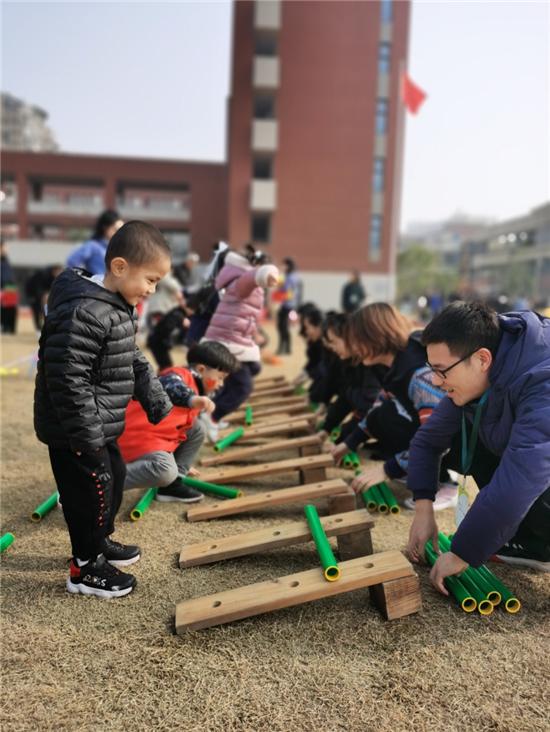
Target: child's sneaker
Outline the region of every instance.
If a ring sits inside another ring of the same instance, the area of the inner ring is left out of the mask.
[[[533,544],[529,545],[525,542],[522,544],[514,542],[508,542],[496,554],[493,559],[507,564],[528,567],[544,572],[550,572],[550,547],[546,546]]]
[[[434,511],[439,511],[450,507],[454,507],[457,505],[458,497],[458,488],[455,484],[449,483],[439,483],[440,487],[436,494],[435,500],[433,503],[433,507]],[[404,506],[410,510],[415,510],[415,503],[414,498],[410,497],[404,500]]]
[[[128,566],[140,560],[140,548],[135,545],[127,545],[114,541],[108,537],[104,539],[103,548],[103,555],[109,563],[117,567]]]
[[[204,499],[204,495],[200,492],[193,488],[184,484],[179,477],[173,483],[165,487],[157,489],[156,498],[157,501],[166,502],[172,502],[177,501],[187,503],[193,503],[201,501]]]
[[[113,566],[100,554],[95,560],[88,562],[80,567],[74,558],[70,560],[70,574],[66,584],[68,593],[90,595],[106,599],[125,596],[133,590],[137,583],[136,579],[133,575],[124,573]]]

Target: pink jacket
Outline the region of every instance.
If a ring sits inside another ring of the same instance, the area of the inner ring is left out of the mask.
[[[269,275],[279,276],[278,268],[273,265],[263,265],[256,268],[251,265],[246,258],[234,252],[230,252],[227,256],[223,267],[216,279],[216,289],[225,290],[207,329],[204,340],[213,340],[223,343],[239,361],[260,361],[260,349],[253,339],[264,302],[264,291]]]

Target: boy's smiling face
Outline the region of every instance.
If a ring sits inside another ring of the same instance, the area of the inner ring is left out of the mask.
[[[224,380],[228,375],[227,373],[203,364],[197,364],[195,367],[198,373],[200,374],[206,394],[209,395],[216,391],[223,386]]]
[[[143,299],[153,294],[159,281],[170,271],[171,263],[170,258],[160,253],[155,259],[140,265],[132,265],[125,259],[121,257],[116,257],[111,261],[110,270],[105,277],[105,286],[109,289],[119,293],[130,305],[135,306]]]

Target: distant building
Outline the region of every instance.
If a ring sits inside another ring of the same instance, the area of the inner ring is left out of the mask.
[[[2,129],[1,142],[3,150],[24,150],[36,152],[51,152],[59,149],[53,133],[46,123],[48,116],[47,112],[35,105],[28,104],[20,99],[8,93],[1,93],[1,125]]]
[[[485,227],[462,245],[461,270],[463,286],[471,292],[486,298],[498,298],[499,294],[508,297],[512,306],[514,299],[527,298],[533,304],[544,302],[550,306],[550,203],[546,203],[524,215]]]

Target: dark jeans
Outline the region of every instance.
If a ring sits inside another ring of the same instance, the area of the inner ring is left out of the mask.
[[[6,333],[10,333],[14,334],[16,332],[17,314],[17,306],[10,307],[12,306],[4,306],[0,308],[0,326],[1,332]]]
[[[215,396],[214,400],[216,407],[212,415],[213,421],[218,421],[228,414],[237,409],[248,397],[252,391],[253,381],[253,377],[257,376],[262,368],[260,362],[243,362],[238,370],[231,374],[227,377],[222,388],[219,393]]]
[[[546,546],[550,546],[550,485],[546,490],[534,503],[519,526],[515,536],[509,541],[521,544],[532,541],[534,537],[538,541],[543,541]],[[478,440],[475,451],[470,472],[480,491],[490,482],[500,462],[500,457],[493,454]],[[461,432],[455,435],[449,451],[443,458],[446,467],[461,473]],[[470,437],[471,424],[467,423],[468,441]]]
[[[291,354],[291,342],[289,326],[289,316],[291,308],[283,304],[277,312],[277,327],[279,338],[279,343],[277,351],[278,354]]]
[[[116,443],[113,442],[93,454],[84,453],[79,456],[70,449],[49,447],[50,460],[70,536],[73,556],[83,559],[93,559],[102,552],[104,539],[114,532],[114,521],[121,504],[126,468]]]

